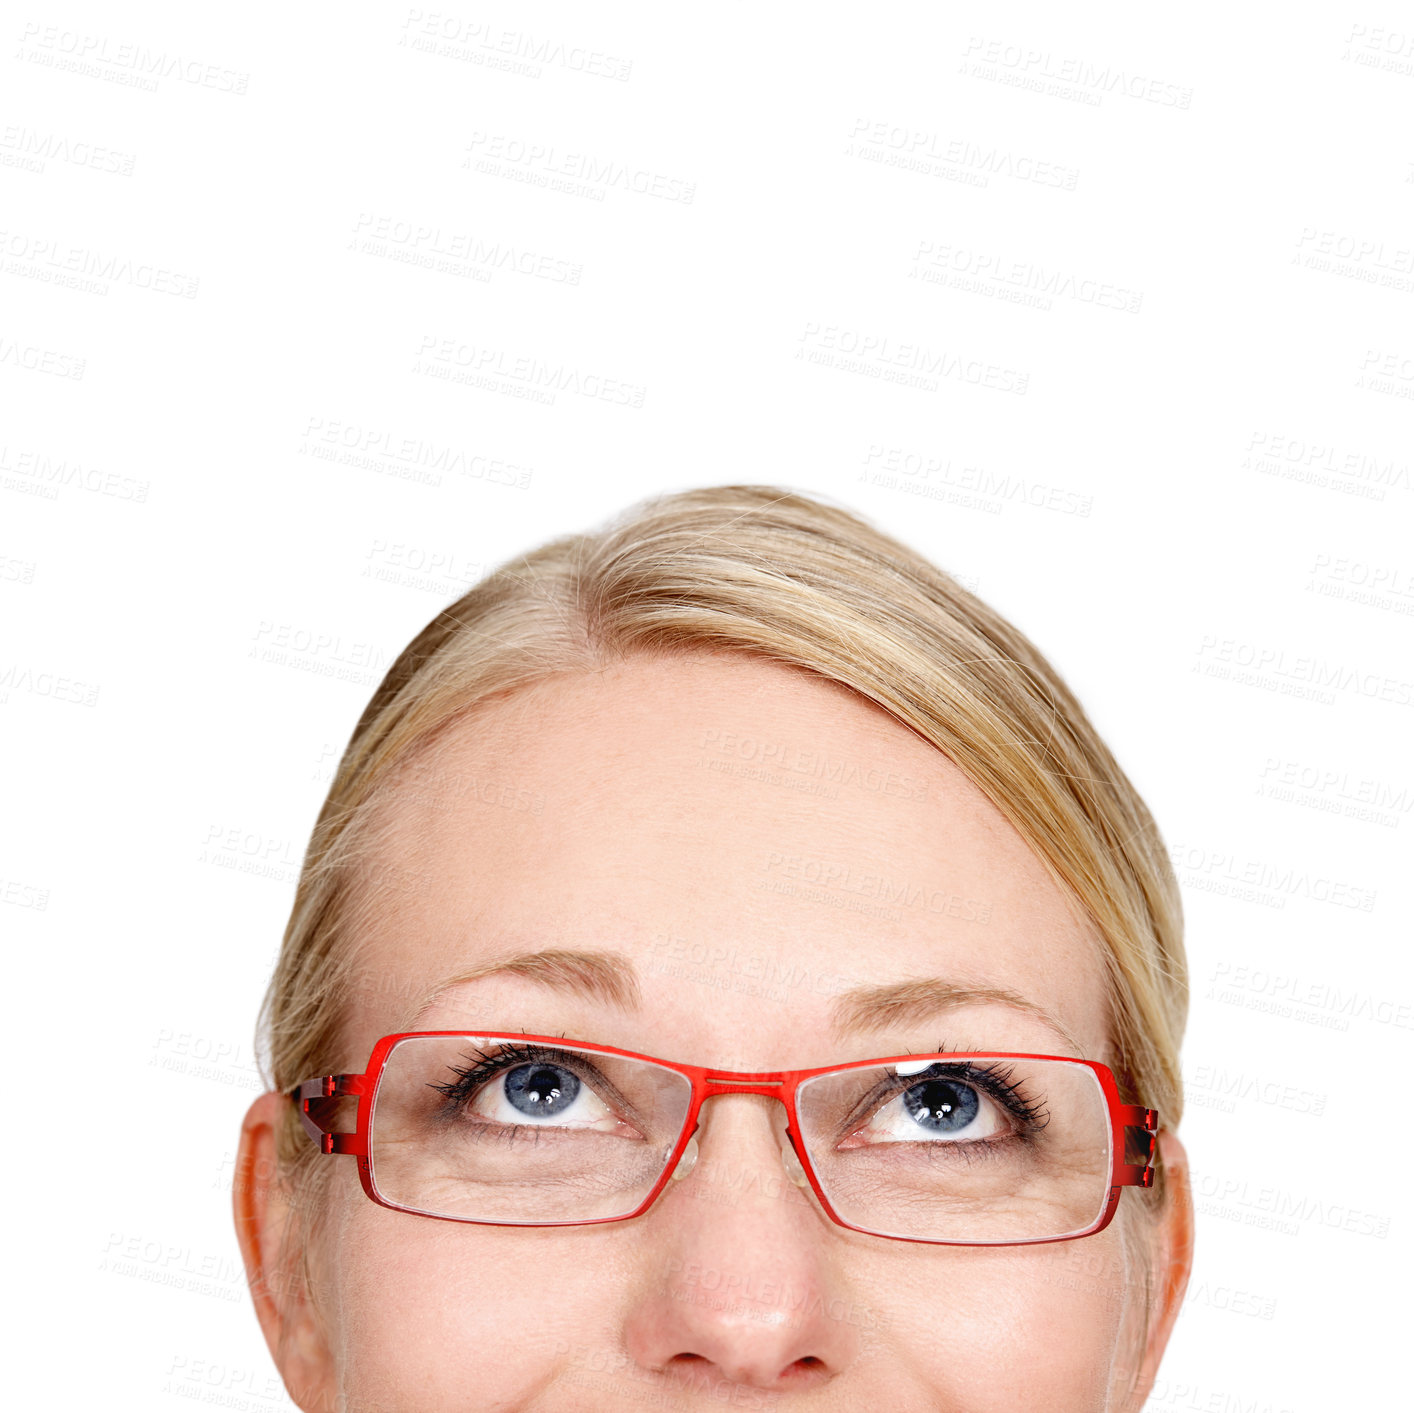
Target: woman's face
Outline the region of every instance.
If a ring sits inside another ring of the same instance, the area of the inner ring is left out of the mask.
[[[335,1070],[362,1071],[374,1041],[390,1032],[460,1028],[554,1034],[714,1068],[771,1072],[947,1047],[1112,1059],[1101,956],[1084,924],[1003,816],[937,751],[849,691],[761,659],[704,656],[633,660],[602,673],[559,679],[497,701],[445,739],[404,778],[374,872],[382,882]],[[1124,1207],[1150,1195],[1126,1191],[1119,1219],[1094,1237],[1034,1247],[947,1247],[876,1238],[836,1226],[782,1166],[783,1107],[763,1095],[710,1097],[700,1116],[698,1165],[638,1219],[592,1226],[512,1229],[436,1220],[378,1207],[361,1191],[353,1158],[334,1157],[324,1220],[303,1238],[285,1237],[278,1191],[250,1201],[242,1241],[255,1272],[279,1266],[282,1239],[310,1242],[311,1301],[284,1286],[257,1302],[273,1351],[302,1407],[420,1413],[462,1410],[762,1407],[1072,1413],[1139,1408],[1182,1289],[1186,1199],[1158,1224],[1125,1220]],[[254,1106],[244,1136],[248,1158],[269,1157],[278,1099]],[[1147,1347],[1141,1330],[1146,1258],[1158,1296]],[[543,951],[585,953],[582,967],[553,970],[533,960]],[[1183,1197],[1181,1148],[1165,1140],[1173,1197]],[[957,990],[1004,992],[1017,1000],[958,1000]]]

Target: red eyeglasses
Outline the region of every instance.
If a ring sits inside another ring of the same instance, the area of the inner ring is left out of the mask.
[[[753,1094],[778,1099],[787,1113],[786,1169],[840,1227],[886,1238],[951,1245],[1031,1244],[1080,1238],[1102,1231],[1114,1216],[1123,1186],[1151,1187],[1158,1114],[1149,1108],[1121,1103],[1113,1072],[1098,1062],[1048,1055],[973,1052],[906,1054],[791,1072],[726,1072],[558,1037],[459,1031],[389,1034],[375,1043],[365,1072],[309,1079],[289,1092],[304,1126],[324,1154],[354,1154],[364,1192],[375,1203],[399,1211],[464,1222],[511,1226],[579,1225],[626,1220],[642,1215],[674,1179],[686,1178],[696,1160],[696,1131],[703,1102],[721,1094]],[[353,1132],[328,1132],[339,1099],[358,1100]]]

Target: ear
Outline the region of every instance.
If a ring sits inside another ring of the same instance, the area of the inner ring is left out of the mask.
[[[1187,1152],[1177,1135],[1164,1129],[1157,1137],[1166,1190],[1164,1211],[1153,1224],[1153,1248],[1150,1254],[1154,1285],[1152,1314],[1138,1382],[1140,1397],[1136,1407],[1141,1406],[1150,1392],[1175,1323],[1182,1307],[1193,1261],[1194,1217]]]
[[[277,1169],[277,1134],[287,1118],[289,1098],[273,1091],[256,1098],[244,1118],[235,1166],[233,1200],[236,1231],[252,1296],[266,1342],[293,1401],[307,1413],[331,1413],[335,1406],[334,1364],[318,1314],[310,1300],[303,1276],[303,1231]]]

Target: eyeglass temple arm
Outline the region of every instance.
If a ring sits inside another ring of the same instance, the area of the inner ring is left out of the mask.
[[[363,1075],[342,1074],[312,1078],[301,1083],[288,1092],[288,1097],[295,1103],[301,1125],[324,1154],[366,1154],[366,1146],[357,1133],[329,1132],[320,1126],[319,1119],[331,1120],[332,1101],[345,1097],[363,1098]],[[316,1106],[311,1113],[311,1105]]]
[[[1133,1185],[1145,1188],[1151,1187],[1154,1179],[1153,1165],[1159,1124],[1157,1111],[1143,1106],[1123,1105],[1118,1108],[1119,1122],[1125,1138],[1121,1159],[1133,1156],[1143,1160],[1139,1162],[1118,1161],[1116,1165],[1116,1185]]]

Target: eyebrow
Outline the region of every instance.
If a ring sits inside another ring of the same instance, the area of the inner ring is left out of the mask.
[[[637,1010],[642,1002],[636,967],[625,955],[612,952],[591,952],[569,949],[543,949],[537,951],[516,953],[456,974],[438,983],[418,1006],[410,1019],[402,1028],[411,1029],[433,1008],[446,992],[459,985],[495,976],[519,976],[535,982],[550,990],[603,1002],[622,1010]]]
[[[1063,1023],[1044,1007],[1005,987],[961,987],[940,978],[919,978],[891,984],[855,988],[841,993],[832,1004],[832,1024],[836,1035],[867,1034],[922,1023],[941,1013],[971,1005],[1000,1004],[1027,1013],[1048,1027],[1079,1055],[1083,1051]]]
[[[1008,988],[959,986],[940,978],[917,978],[896,983],[856,988],[840,993],[832,1003],[832,1029],[837,1036],[868,1034],[923,1023],[940,1013],[973,1005],[1001,1004],[1030,1015],[1048,1027],[1079,1055],[1082,1049],[1061,1021],[1044,1007]],[[497,976],[521,976],[553,991],[603,1002],[623,1011],[639,1010],[643,998],[634,962],[621,953],[559,949],[544,949],[508,955],[456,974],[439,982],[427,995],[401,1030],[412,1030],[448,991],[462,984]]]

